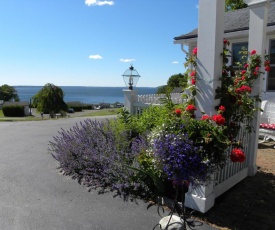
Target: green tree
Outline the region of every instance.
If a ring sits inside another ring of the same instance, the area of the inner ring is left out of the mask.
[[[170,77],[167,82],[167,84],[170,88],[174,89],[172,88],[181,87],[185,87],[187,83],[187,79],[183,74],[179,73],[180,74],[175,74]]]
[[[49,113],[51,115],[63,111],[67,111],[68,107],[64,100],[63,101],[64,95],[63,90],[59,87],[52,84],[48,83],[33,97],[33,104],[37,109],[38,113],[39,112]]]
[[[164,86],[159,86],[156,93],[159,94],[165,94],[168,90],[168,86],[166,85],[162,85]]]
[[[184,75],[180,73],[179,74],[175,74],[171,76],[170,77],[167,82],[167,85],[161,86],[158,88],[157,93],[159,94],[163,93],[167,93],[171,91],[175,88],[180,87],[185,88],[187,85],[187,76]]]
[[[245,8],[247,7],[247,3],[246,5],[243,0],[226,0],[225,5],[225,11],[230,11],[240,9]]]
[[[15,101],[19,101],[19,98],[17,92],[14,87],[10,86],[6,84],[5,84],[1,86],[0,87],[0,100],[9,101],[13,100]]]

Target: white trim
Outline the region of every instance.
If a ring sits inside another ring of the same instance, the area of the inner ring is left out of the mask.
[[[242,30],[240,31],[225,33],[225,39],[231,40],[232,39],[247,39],[248,41],[248,36],[249,30]],[[174,44],[183,44],[187,46],[189,46],[189,43],[197,42],[197,37],[193,38],[185,39],[175,40],[174,39]],[[267,29],[267,36],[275,36],[275,25],[271,26],[268,26]]]
[[[269,0],[244,0],[245,3],[251,8],[256,7],[260,7],[266,4],[269,4]]]

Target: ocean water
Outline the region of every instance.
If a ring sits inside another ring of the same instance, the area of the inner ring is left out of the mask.
[[[117,102],[124,103],[123,89],[126,89],[126,87],[96,87],[74,86],[61,86],[64,93],[64,101],[67,102],[78,101],[89,104],[106,103],[113,103]],[[13,86],[17,91],[20,101],[29,101],[38,91],[42,89],[43,86]],[[157,88],[153,87],[136,87],[135,90],[138,90],[138,95],[145,94],[153,94],[157,92]]]

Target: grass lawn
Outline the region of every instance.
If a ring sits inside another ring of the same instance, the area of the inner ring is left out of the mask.
[[[77,112],[72,115],[72,117],[85,117],[98,116],[117,115],[120,110],[119,108],[118,108],[111,109],[93,110],[90,111],[90,112],[83,114]],[[40,116],[35,116],[17,117],[5,117],[2,110],[0,108],[0,122],[3,121],[33,121],[42,120]],[[43,119],[44,120],[49,119],[48,116],[45,115]],[[68,115],[70,115],[69,112]]]
[[[82,115],[82,117],[97,116],[115,115],[117,115],[120,110],[119,108],[114,108],[116,109],[109,109],[95,110],[91,110],[91,113],[89,113]]]

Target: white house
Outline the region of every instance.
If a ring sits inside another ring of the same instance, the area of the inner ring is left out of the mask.
[[[234,11],[226,12],[224,16],[224,38],[230,42],[230,48],[232,57],[228,64],[233,66],[240,58],[239,52],[243,47],[248,48],[249,22],[249,8],[246,8]],[[264,100],[275,96],[275,2],[273,1],[269,3],[270,5],[268,11],[267,25],[266,36],[266,53],[270,55],[271,69],[269,73],[264,77],[262,99]],[[180,44],[183,52],[191,52],[193,48],[197,46],[198,34],[198,29],[194,29],[194,30],[190,32],[174,38],[174,44]]]

